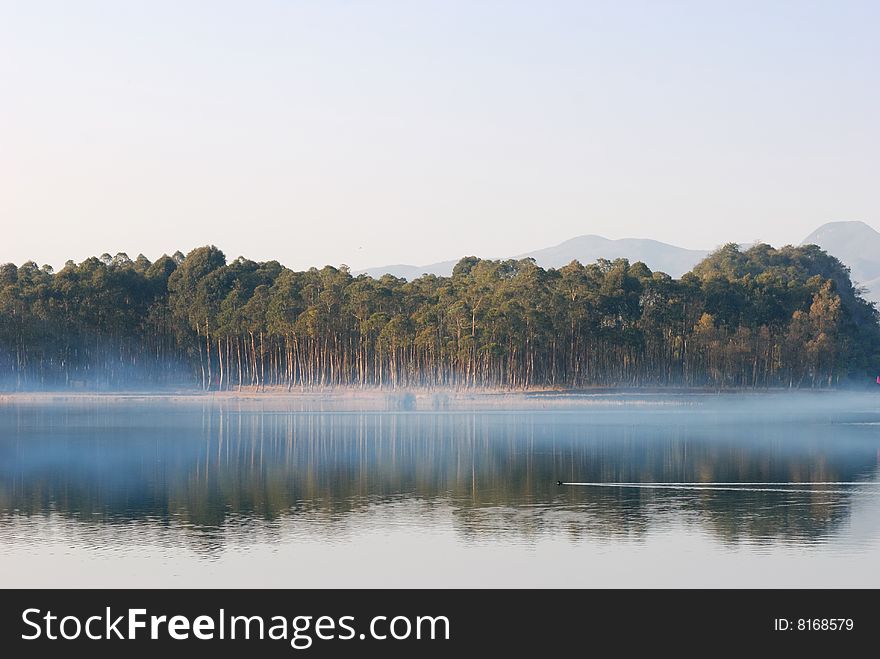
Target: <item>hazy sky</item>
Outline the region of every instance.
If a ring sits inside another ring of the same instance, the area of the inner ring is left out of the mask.
[[[275,258],[292,267],[346,263],[355,268],[402,262],[420,264],[469,254],[504,257],[590,232],[613,238],[648,237],[698,249],[732,240],[795,243],[828,220],[859,219],[880,228],[880,2],[663,1],[333,1],[0,1],[0,262],[32,260],[57,265],[104,252],[149,256],[214,242],[231,257]]]

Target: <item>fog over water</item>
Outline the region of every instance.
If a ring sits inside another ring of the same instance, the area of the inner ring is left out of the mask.
[[[131,586],[880,586],[880,406],[873,392],[789,394],[639,394],[552,395],[385,394],[266,396],[10,396],[0,400],[0,580],[7,586],[96,585]],[[606,486],[611,483],[798,483],[802,485],[664,488]],[[556,481],[599,483],[605,486],[559,486]]]

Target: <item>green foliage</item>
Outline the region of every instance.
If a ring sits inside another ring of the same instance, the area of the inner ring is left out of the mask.
[[[294,272],[274,261],[259,263],[239,257],[230,263],[213,245],[149,262],[142,254],[132,261],[125,253],[69,263],[59,273],[31,262],[0,267],[0,384],[21,388],[36,386],[108,386],[200,383],[205,389],[277,386],[331,386],[580,387],[594,385],[736,387],[825,387],[872,377],[880,370],[880,328],[876,309],[859,296],[844,265],[815,246],[773,248],[762,244],[745,250],[728,243],[679,280],[622,259],[544,270],[531,259],[494,261],[468,257],[458,262],[450,278],[427,275],[410,282],[388,275],[379,278],[353,277],[346,266]]]

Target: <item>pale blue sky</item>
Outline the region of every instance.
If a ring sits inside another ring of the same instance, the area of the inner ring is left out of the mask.
[[[0,0],[0,217],[4,226],[0,262],[32,259],[57,265],[107,251],[150,256],[214,242],[231,257],[275,258],[293,267],[346,263],[355,268],[400,262],[421,264],[471,253],[486,256],[510,255],[590,232],[613,238],[649,237],[698,249],[732,240],[795,243],[824,221],[860,219],[880,228],[880,2],[618,1],[599,2],[431,1],[87,1]]]

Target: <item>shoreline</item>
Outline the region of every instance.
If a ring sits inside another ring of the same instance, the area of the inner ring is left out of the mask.
[[[296,388],[289,390],[284,386],[259,389],[208,391],[195,388],[174,388],[107,390],[50,389],[42,390],[0,390],[0,400],[8,398],[133,398],[137,397],[223,399],[296,398],[333,397],[364,398],[403,396],[409,395],[419,397],[442,395],[459,398],[482,397],[569,397],[611,395],[717,395],[803,393],[825,394],[834,393],[856,393],[871,392],[871,388],[799,388],[778,387],[756,388],[731,388],[661,386],[639,387],[602,386],[578,388],[538,388],[518,389],[486,388],[424,388],[420,387],[402,388],[364,388],[356,387]]]
[[[149,402],[166,404],[170,406],[194,406],[277,411],[436,411],[461,409],[524,408],[528,409],[577,407],[618,408],[625,406],[661,408],[688,407],[721,400],[778,401],[782,398],[830,401],[844,395],[866,397],[875,393],[868,389],[730,389],[667,387],[598,387],[575,389],[559,389],[539,388],[524,390],[478,389],[366,389],[343,387],[287,391],[285,386],[258,391],[252,390],[215,392],[190,389],[135,390],[125,391],[73,391],[67,390],[0,392],[0,407],[57,405],[61,406],[122,405]]]

